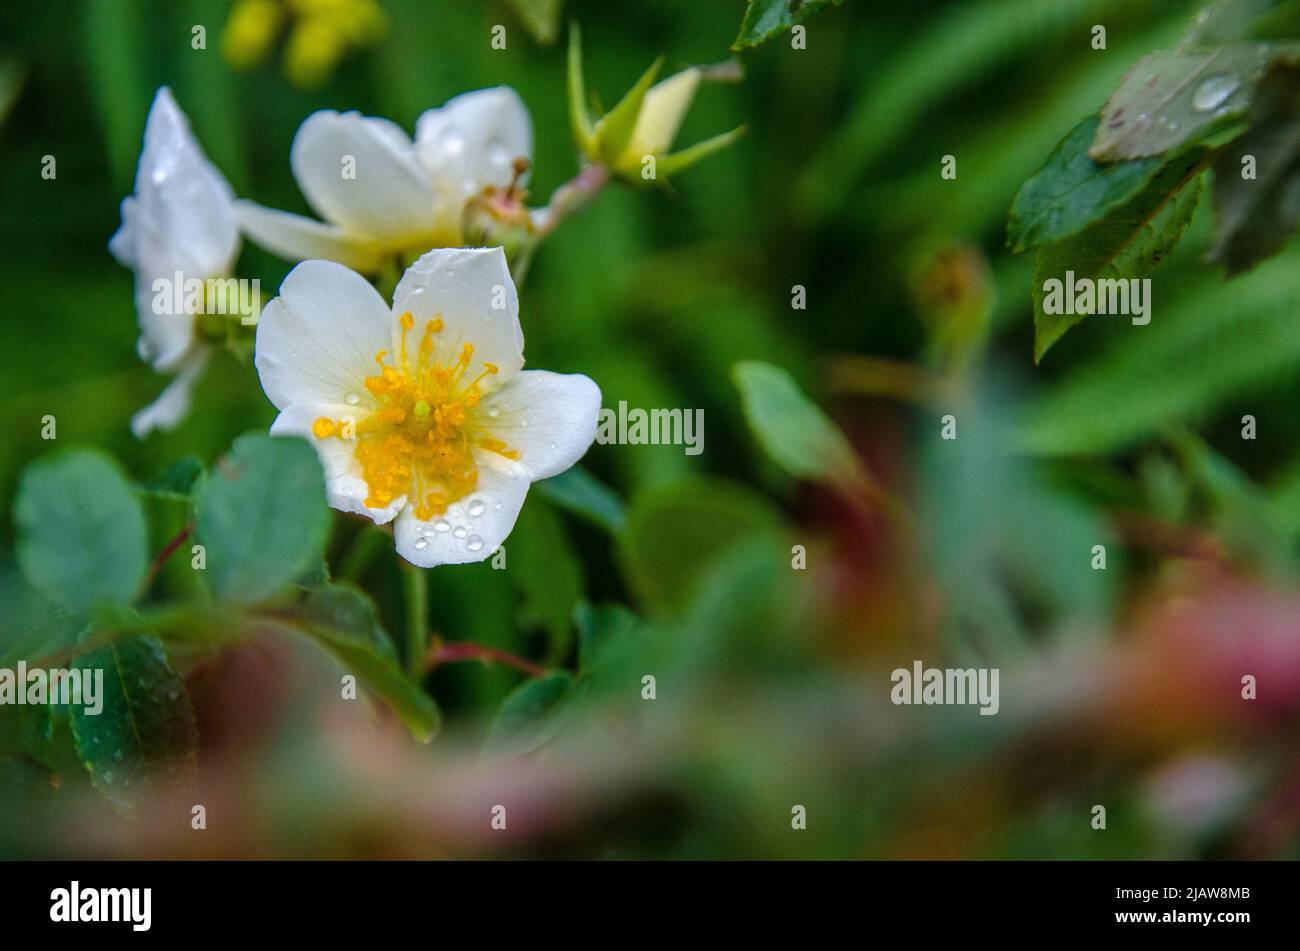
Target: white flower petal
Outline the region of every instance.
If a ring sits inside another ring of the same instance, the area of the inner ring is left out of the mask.
[[[160,272],[138,270],[135,277],[134,294],[138,321],[141,332],[137,347],[140,358],[160,372],[175,372],[195,349],[195,316],[187,312],[174,313],[171,303],[160,313],[155,310],[154,303],[159,293],[165,294],[165,299],[171,302],[176,281],[176,271]],[[166,281],[161,292],[154,291],[154,280]]]
[[[390,347],[390,314],[381,297],[362,276],[332,261],[305,261],[295,267],[282,284],[279,297],[271,301],[262,312],[256,331],[255,362],[264,391],[279,410],[300,402],[347,402],[350,393],[369,406],[372,398],[364,386],[365,377],[376,374],[375,354]]]
[[[238,223],[246,235],[263,247],[289,260],[321,259],[335,261],[357,271],[374,272],[380,268],[384,254],[378,243],[335,226],[290,213],[264,207],[242,198],[235,203],[235,213]]]
[[[418,520],[409,505],[398,516],[394,530],[397,553],[408,561],[420,567],[477,562],[490,557],[506,538],[514,526],[530,484],[529,476],[524,467],[494,453],[476,450],[475,459],[478,465],[478,485],[474,492],[449,506],[447,512],[427,522]]]
[[[582,374],[567,375],[538,370],[526,370],[521,372],[500,389],[488,396],[477,410],[476,421],[493,436],[520,453],[520,462],[534,481],[551,477],[570,468],[583,456],[594,441],[601,404],[601,393],[594,381]]]
[[[295,178],[307,200],[321,217],[346,229],[391,242],[422,235],[431,232],[435,201],[426,171],[417,159],[412,142],[398,126],[384,119],[365,117],[355,112],[320,111],[308,117],[297,132],[291,148],[291,164]],[[344,176],[351,169],[356,178]]]
[[[238,234],[232,210],[233,193],[229,185],[203,153],[169,89],[159,89],[148,116],[135,185],[135,194],[122,203],[123,224],[110,241],[110,250],[120,263],[144,272],[169,273],[180,269],[188,279],[218,276],[228,273],[238,249]]]
[[[476,374],[485,361],[498,366],[499,374],[484,379],[485,392],[502,385],[523,366],[523,335],[518,316],[518,297],[502,248],[435,249],[425,254],[406,271],[394,292],[393,315],[411,312],[416,323],[408,336],[408,349],[418,346],[426,322],[436,316],[442,318],[444,329],[433,335],[434,358],[445,367],[455,363],[465,342],[473,345],[472,369]],[[399,348],[401,329],[397,320],[393,320],[394,352]]]
[[[456,191],[462,201],[480,192],[487,186],[506,187],[514,176],[513,163],[518,158],[530,159],[532,154],[532,128],[528,111],[518,94],[509,87],[502,86],[467,93],[453,98],[440,108],[428,110],[419,118],[416,128],[416,147],[420,158],[435,182]]]
[[[142,439],[154,430],[171,431],[185,418],[191,407],[193,389],[206,366],[211,353],[210,347],[200,347],[195,349],[180,369],[177,375],[154,401],[133,415],[130,425],[133,433],[138,439]]]
[[[400,496],[383,508],[368,507],[365,503],[369,490],[354,455],[355,441],[333,437],[318,440],[312,432],[312,424],[321,417],[337,421],[358,415],[358,407],[344,403],[297,403],[284,408],[270,428],[271,435],[298,435],[306,438],[316,449],[325,473],[327,501],[330,506],[341,511],[364,515],[377,524],[384,524],[395,518],[405,505],[406,495]]]

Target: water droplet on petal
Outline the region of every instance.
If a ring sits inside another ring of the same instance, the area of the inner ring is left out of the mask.
[[[428,542],[426,538],[420,537],[414,544],[414,548],[417,550],[423,550],[428,547]]]
[[[349,392],[345,396],[345,401],[350,405],[355,405],[359,403],[360,398],[358,394]]]
[[[455,126],[448,126],[438,138],[438,145],[450,155],[457,155],[465,149],[465,138],[462,132]]]
[[[469,551],[479,551],[484,547],[484,543],[481,537],[477,535],[473,535],[468,538],[466,544]]]
[[[438,532],[447,532],[451,527],[450,523],[445,519],[440,518],[433,523],[433,529]]]
[[[468,515],[471,517],[478,517],[484,513],[486,506],[481,500],[475,499],[470,504],[468,508]]]
[[[457,526],[453,531],[453,536],[459,539],[464,539],[468,534],[468,529],[464,526]]]
[[[1239,88],[1241,84],[1238,78],[1229,74],[1218,74],[1204,79],[1194,92],[1192,104],[1196,111],[1204,112],[1212,110],[1224,104],[1227,99]]]

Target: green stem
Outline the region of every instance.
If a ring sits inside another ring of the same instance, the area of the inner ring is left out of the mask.
[[[421,675],[428,634],[428,591],[426,570],[411,564],[403,559],[401,563],[406,608],[407,630],[407,668],[412,677],[418,679]]]
[[[340,580],[355,582],[366,572],[374,558],[386,544],[392,546],[392,535],[368,523],[361,527],[341,561],[338,575]]]

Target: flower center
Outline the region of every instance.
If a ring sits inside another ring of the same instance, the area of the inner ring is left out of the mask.
[[[446,512],[449,505],[469,494],[477,486],[478,472],[472,451],[477,447],[517,460],[520,452],[478,430],[472,411],[482,399],[481,380],[499,371],[493,363],[482,362],[483,370],[471,379],[467,373],[473,364],[474,345],[465,343],[456,361],[446,368],[433,359],[434,337],[445,326],[439,315],[426,323],[413,361],[408,351],[407,336],[415,321],[409,312],[400,315],[402,334],[396,364],[389,364],[389,351],[380,351],[375,358],[380,372],[365,379],[365,388],[379,401],[380,407],[358,423],[346,419],[317,418],[311,429],[316,438],[356,439],[354,455],[369,490],[365,505],[381,509],[403,494],[408,494],[417,518],[424,521]]]

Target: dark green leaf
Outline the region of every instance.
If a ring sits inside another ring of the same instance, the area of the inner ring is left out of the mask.
[[[102,605],[130,603],[140,585],[147,563],[145,522],[141,505],[115,461],[99,451],[73,449],[37,461],[27,468],[19,485],[14,512],[18,533],[17,552],[24,571],[33,584],[54,602],[84,617]]]
[[[581,516],[612,533],[620,532],[626,524],[626,514],[622,501],[614,491],[581,466],[574,466],[565,472],[535,484],[536,490],[551,502],[568,511]]]
[[[831,6],[839,6],[844,0],[750,0],[739,33],[731,48],[738,51],[747,48],[755,47],[806,20],[815,14]]]
[[[202,476],[204,469],[202,462],[196,456],[186,456],[172,464],[157,477],[143,484],[140,489],[148,495],[175,501],[188,501],[196,481]]]
[[[121,809],[129,811],[142,795],[157,787],[193,781],[198,738],[195,720],[183,682],[169,666],[162,644],[152,636],[132,636],[80,656],[74,664],[86,677],[102,671],[102,710],[96,715],[84,705],[70,705],[69,719],[78,754],[96,788]]]
[[[1033,403],[1022,434],[1021,449],[1043,454],[1099,454],[1123,449],[1173,422],[1200,418],[1237,395],[1290,385],[1300,353],[1300,323],[1294,318],[1300,307],[1300,254],[1289,250],[1230,284],[1206,277],[1164,304],[1151,325],[1124,333],[1093,360],[1080,367]]]
[[[651,610],[677,614],[688,604],[704,566],[718,554],[747,537],[758,535],[777,536],[782,522],[766,501],[741,485],[713,479],[692,479],[647,488],[635,498],[629,512],[628,529],[622,537],[621,555],[629,583]]]
[[[1011,209],[1008,225],[1008,244],[1013,252],[1018,253],[1041,244],[1059,241],[1102,219],[1127,202],[1148,185],[1164,163],[1154,158],[1104,165],[1097,163],[1088,153],[1099,120],[1093,115],[1080,123],[1059,144],[1044,167],[1021,187]]]
[[[206,575],[213,592],[223,600],[245,604],[259,603],[317,566],[331,523],[325,503],[324,477],[316,453],[304,439],[250,435],[238,438],[229,454],[203,480],[195,491],[195,537],[206,547]]]
[[[581,565],[560,518],[542,501],[532,501],[522,509],[507,546],[507,573],[522,595],[521,622],[524,627],[541,626],[547,633],[550,659],[557,662],[566,655],[571,641],[571,616],[584,587]]]
[[[345,671],[357,677],[358,681],[382,699],[406,725],[418,741],[427,742],[436,734],[440,723],[440,714],[434,700],[403,673],[391,640],[380,624],[373,602],[362,592],[350,585],[332,584],[314,588],[303,602],[301,620],[306,632],[317,639],[340,663]]]
[[[642,625],[642,620],[631,610],[620,604],[593,604],[582,602],[575,608],[574,617],[579,639],[578,656],[578,666],[581,676],[586,677],[597,668],[608,651],[615,650],[620,643],[633,636]]]
[[[1068,272],[1073,272],[1076,283],[1082,278],[1094,282],[1145,278],[1156,270],[1180,240],[1196,209],[1200,191],[1200,177],[1205,167],[1206,151],[1198,147],[1163,167],[1135,197],[1100,221],[1067,240],[1038,248],[1033,287],[1036,363],[1070,329],[1089,315],[1067,312],[1064,288],[1057,295],[1062,311],[1048,314],[1044,303],[1053,299],[1045,285],[1049,281],[1067,282]]]
[[[574,680],[571,674],[561,671],[523,683],[506,697],[493,720],[488,733],[487,746],[489,750],[517,755],[533,751],[551,739],[565,723],[565,702],[573,691]]]
[[[24,756],[41,763],[48,763],[53,722],[51,706],[47,704],[0,706],[0,756],[15,755]],[[24,689],[24,685],[17,684],[17,689]]]
[[[1247,133],[1222,152],[1215,163],[1215,205],[1219,238],[1209,258],[1223,263],[1230,275],[1245,271],[1279,251],[1295,233],[1300,216],[1300,67],[1293,63],[1277,63],[1261,83],[1252,117],[1252,124]],[[1254,166],[1254,175],[1247,179],[1242,161],[1248,157]]]

